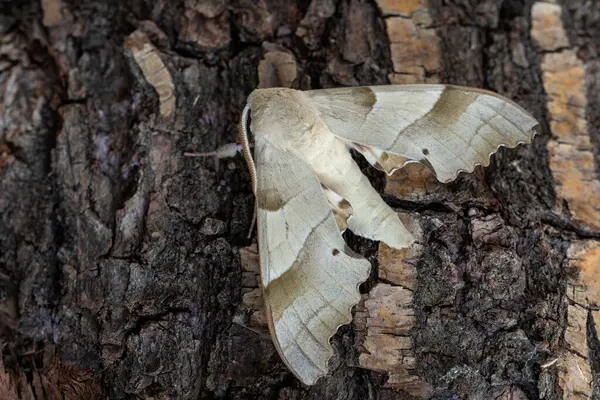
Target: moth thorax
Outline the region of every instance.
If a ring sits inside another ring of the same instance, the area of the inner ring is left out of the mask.
[[[251,128],[254,134],[270,135],[275,140],[282,140],[287,141],[292,140],[309,132],[314,124],[319,118],[319,113],[302,92],[291,89],[281,88],[275,88],[271,89],[258,89],[252,92],[248,99],[248,103],[251,109]]]
[[[309,154],[316,154],[327,150],[330,146],[330,142],[333,137],[322,119],[317,118],[311,126],[304,130],[292,133],[286,133],[292,147],[302,153]]]

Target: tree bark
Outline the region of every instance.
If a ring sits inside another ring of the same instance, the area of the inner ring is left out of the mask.
[[[597,272],[600,265],[600,11],[597,1],[465,0],[316,0],[308,1],[266,0],[105,1],[29,0],[0,2],[0,118],[0,399],[258,399],[492,399],[550,399],[598,397],[599,347],[595,324],[599,302]],[[356,307],[354,324],[341,328],[332,341],[336,351],[329,376],[306,388],[282,364],[266,331],[256,276],[256,256],[247,248],[256,240],[247,238],[254,205],[249,175],[242,157],[221,160],[185,157],[185,151],[209,151],[237,139],[237,120],[249,93],[258,86],[289,86],[301,89],[394,83],[450,83],[491,89],[518,102],[539,120],[543,129],[531,145],[499,150],[489,165],[444,186],[416,166],[389,179],[364,166],[374,185],[419,235],[418,248],[398,255],[373,242],[345,234],[349,245],[372,261],[373,275],[362,288],[364,301]]]

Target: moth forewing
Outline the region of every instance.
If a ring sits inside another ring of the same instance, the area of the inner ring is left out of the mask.
[[[351,308],[360,301],[359,285],[369,277],[370,263],[355,255],[345,244],[339,232],[347,226],[356,234],[386,243],[390,247],[405,248],[413,244],[413,238],[392,209],[382,200],[351,157],[347,147],[357,148],[374,166],[390,173],[410,162],[422,162],[434,171],[441,182],[453,180],[460,171],[472,171],[476,164],[488,165],[491,154],[503,145],[510,147],[532,140],[537,122],[519,106],[495,94],[475,89],[440,85],[391,85],[384,86],[329,89],[304,92],[281,88],[256,90],[250,95],[241,120],[240,132],[243,143],[248,143],[246,124],[249,111],[252,119],[251,128],[255,138],[254,160],[246,146],[244,150],[251,172],[256,199],[261,278],[270,331],[277,350],[287,366],[300,380],[309,385],[328,373],[327,363],[334,352],[329,341],[340,325],[351,322]]]
[[[386,165],[385,170],[392,168],[388,159],[390,155],[420,162],[432,169],[439,181],[446,182],[454,180],[460,171],[472,172],[476,165],[488,166],[490,157],[500,146],[511,147],[531,141],[539,124],[529,113],[512,101],[487,90],[447,85],[390,85],[378,86],[317,90],[305,92],[319,112],[322,119],[336,136],[354,146],[358,144],[365,148],[370,148],[379,164]]]
[[[360,299],[358,287],[369,275],[370,264],[366,260],[356,258],[347,250],[321,185],[312,173],[310,168],[294,150],[282,150],[277,144],[270,143],[257,132],[255,142],[257,218],[261,279],[270,330],[279,353],[291,370],[305,383],[311,384],[327,373],[327,363],[333,352],[329,340],[339,326],[351,321],[351,309]]]

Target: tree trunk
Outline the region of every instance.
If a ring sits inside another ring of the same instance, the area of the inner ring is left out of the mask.
[[[0,4],[0,290],[0,399],[189,399],[208,398],[231,399],[565,399],[598,397],[599,347],[596,328],[600,298],[600,44],[600,9],[596,0],[534,2],[529,0],[306,0],[228,0],[142,1],[3,0]],[[258,86],[286,86],[303,89],[375,84],[440,82],[491,89],[518,102],[541,122],[542,130],[531,145],[499,150],[490,164],[443,186],[425,168],[413,165],[388,179],[365,166],[375,186],[400,213],[420,243],[401,253],[346,233],[348,243],[372,262],[374,273],[362,288],[364,301],[356,307],[354,323],[341,329],[332,341],[336,354],[330,363],[332,373],[312,387],[303,386],[282,364],[265,327],[252,240],[248,237],[254,204],[248,171],[241,156],[225,159],[184,157],[185,151],[210,151],[237,138],[236,124],[248,94]]]

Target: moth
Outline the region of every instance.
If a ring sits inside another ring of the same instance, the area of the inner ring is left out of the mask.
[[[450,182],[462,171],[472,172],[476,165],[489,165],[491,155],[501,146],[513,147],[532,140],[538,125],[537,121],[517,104],[492,92],[471,88],[443,85],[390,85],[303,91],[284,88],[258,89],[250,94],[240,120],[240,133],[243,150],[250,172],[255,196],[261,279],[269,329],[277,351],[288,368],[305,384],[311,385],[328,373],[328,362],[334,353],[329,340],[341,325],[351,322],[351,310],[360,300],[359,285],[369,277],[370,263],[349,249],[340,234],[347,228],[356,234],[398,249],[410,247],[414,240],[395,213],[372,187],[351,156],[349,149],[356,149],[375,167],[389,174],[411,162],[421,162],[431,169],[440,182]],[[254,138],[254,155],[249,151],[248,118]]]

